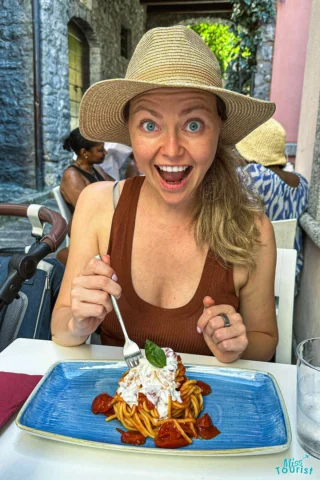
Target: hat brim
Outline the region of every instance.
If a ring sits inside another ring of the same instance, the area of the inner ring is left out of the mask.
[[[187,88],[207,91],[220,97],[224,102],[226,106],[227,120],[223,122],[220,138],[225,145],[235,145],[252,131],[272,117],[275,111],[275,104],[250,97],[231,91],[222,88],[184,83],[156,83],[125,79],[115,79],[113,80],[106,80],[96,83],[87,90],[82,99],[80,108],[79,123],[81,134],[89,140],[103,142],[107,141],[131,145],[128,127],[123,115],[123,110],[128,101],[138,95],[151,90],[165,87],[180,88]]]

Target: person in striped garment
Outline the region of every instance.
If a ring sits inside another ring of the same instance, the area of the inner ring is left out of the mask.
[[[306,211],[308,204],[308,182],[299,172],[290,172],[285,170],[287,160],[285,152],[286,144],[286,132],[279,122],[272,118],[255,130],[235,146],[237,150],[247,163],[242,170],[248,174],[251,188],[258,193],[264,204],[266,216],[272,221],[291,219],[297,219]],[[302,236],[301,228],[297,225],[294,247],[298,251],[296,269],[296,295],[299,290],[300,276],[303,265]]]

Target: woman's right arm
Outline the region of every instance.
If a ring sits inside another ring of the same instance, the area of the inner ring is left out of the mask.
[[[60,345],[69,346],[79,345],[85,342],[88,336],[95,331],[112,307],[109,294],[119,297],[121,293],[121,287],[111,278],[115,273],[110,265],[110,259],[106,254],[113,213],[112,192],[113,182],[97,182],[84,189],[79,198],[73,220],[68,262],[52,318],[52,340]],[[94,258],[97,254],[101,255],[103,262]]]

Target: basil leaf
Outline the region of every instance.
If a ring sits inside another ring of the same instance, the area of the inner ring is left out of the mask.
[[[156,367],[161,368],[165,367],[167,363],[166,355],[162,349],[154,343],[147,339],[146,341],[145,348],[146,357],[150,364],[151,364]]]

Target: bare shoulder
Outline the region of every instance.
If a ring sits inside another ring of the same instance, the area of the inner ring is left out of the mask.
[[[270,243],[270,241],[272,245],[275,241],[274,229],[270,220],[265,214],[260,214],[262,215],[256,216],[255,223],[257,228],[258,228],[260,235],[259,241],[261,246]]]
[[[83,175],[75,168],[67,168],[63,173],[62,177],[62,181],[71,181],[75,179],[80,179],[78,178],[84,179]]]
[[[67,193],[71,187],[72,188],[83,189],[87,184],[85,177],[79,172],[74,168],[67,168],[63,173],[60,185],[60,187],[63,191]]]
[[[90,184],[84,188],[79,197],[76,210],[79,212],[87,213],[91,215],[93,214],[98,214],[103,210],[108,210],[112,208],[112,200],[113,182],[105,181],[107,182],[97,182]]]

